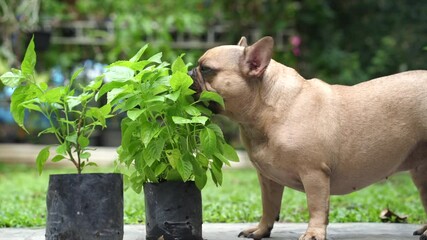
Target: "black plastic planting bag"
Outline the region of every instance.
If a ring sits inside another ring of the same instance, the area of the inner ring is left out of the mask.
[[[162,239],[169,240],[202,240],[202,213],[201,192],[196,186],[194,182],[177,182],[168,181],[159,183],[145,183],[144,186],[146,217],[146,240],[152,240]]]
[[[90,240],[94,239],[123,240],[123,179],[121,174],[65,174],[61,175],[50,175],[47,197],[47,207],[46,240]]]

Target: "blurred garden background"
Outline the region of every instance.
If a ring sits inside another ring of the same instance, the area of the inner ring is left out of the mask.
[[[427,43],[427,2],[414,0],[351,0],[347,1],[333,0],[253,0],[249,1],[205,0],[170,1],[142,0],[105,0],[101,2],[97,0],[0,0],[0,75],[12,67],[19,67],[29,39],[33,34],[36,42],[37,66],[40,78],[52,85],[58,85],[67,80],[76,68],[84,66],[85,72],[81,82],[102,74],[104,65],[122,59],[128,59],[144,44],[149,43],[151,54],[163,51],[163,60],[171,60],[185,52],[185,61],[195,64],[198,57],[208,48],[222,44],[234,44],[244,35],[252,42],[265,35],[273,36],[276,43],[274,59],[295,68],[306,78],[317,77],[329,82],[350,85],[376,77],[412,69],[425,69],[427,54],[425,50]],[[15,126],[8,109],[8,103],[12,90],[4,87],[0,84],[0,142],[26,142],[43,143],[50,140],[27,135]],[[120,123],[111,121],[106,132],[91,141],[94,145],[117,146],[119,141],[114,137]],[[235,146],[239,146],[236,126],[222,119],[225,134]],[[36,130],[47,123],[36,114],[28,114],[29,127]]]
[[[149,44],[147,57],[162,51],[164,60],[171,61],[185,52],[185,62],[195,64],[199,56],[208,48],[223,44],[236,44],[241,36],[246,36],[251,44],[264,35],[270,35],[276,40],[274,59],[298,70],[306,78],[318,77],[330,83],[351,85],[380,76],[415,69],[427,69],[427,1],[411,0],[230,0],[188,0],[184,1],[164,0],[0,0],[0,76],[12,67],[18,69],[30,37],[34,36],[36,45],[38,78],[54,86],[62,84],[68,80],[75,69],[84,66],[85,70],[77,84],[83,84],[101,74],[107,64],[122,59],[129,59],[145,44]],[[331,222],[360,221],[380,221],[378,215],[385,207],[408,216],[408,222],[420,223],[425,217],[417,193],[408,175],[404,174],[346,197],[333,197],[331,205]],[[33,226],[43,225],[45,220],[44,202],[48,175],[59,170],[49,170],[39,177],[34,166],[0,164],[0,227]],[[251,169],[234,169],[224,173],[224,186],[218,190],[211,183],[203,193],[205,222],[256,222],[261,215],[260,194],[255,171]],[[34,134],[28,135],[15,124],[9,111],[10,97],[14,90],[0,84],[0,143],[24,143],[47,144],[53,141],[47,137],[39,138],[36,134],[48,124],[42,116],[35,113],[29,113],[26,120],[29,131]],[[284,194],[281,221],[303,222],[308,220],[304,194],[287,189]],[[108,127],[91,139],[91,145],[117,147],[120,143],[120,121],[116,118],[108,123]],[[131,191],[127,191],[125,197],[125,223],[139,223],[144,221],[143,200]],[[228,141],[240,149],[237,126],[226,119],[217,117]],[[111,168],[102,167],[101,171],[110,172]],[[70,172],[72,169],[61,169],[60,172]]]

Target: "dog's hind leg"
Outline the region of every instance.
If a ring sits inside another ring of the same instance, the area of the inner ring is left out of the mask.
[[[250,228],[243,231],[237,236],[242,237],[257,239],[261,239],[265,237],[269,237],[275,221],[279,215],[281,204],[282,197],[284,186],[277,183],[271,180],[266,178],[258,173],[258,176],[261,188],[262,198],[262,202],[263,212],[261,220],[257,227]]]
[[[422,203],[426,212],[427,212],[427,174],[426,176],[427,170],[427,163],[424,164],[419,166],[411,170],[412,179],[419,191]],[[419,240],[427,240],[427,224],[421,228],[414,232],[414,235],[421,235]]]

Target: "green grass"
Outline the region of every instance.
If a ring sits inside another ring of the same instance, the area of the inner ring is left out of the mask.
[[[424,211],[420,203],[418,194],[408,174],[399,174],[386,181],[345,196],[331,196],[330,222],[380,222],[379,213],[386,207],[399,214],[408,216],[408,223],[422,223],[425,219]],[[9,165],[0,163],[0,227],[21,227],[44,226],[46,215],[45,197],[49,174],[72,172],[74,171],[69,169],[48,169],[39,177],[35,168],[22,165]],[[226,169],[224,173],[223,187],[215,187],[210,181],[202,192],[203,198],[204,222],[257,222],[261,215],[260,191],[255,170],[249,169]],[[308,217],[305,194],[289,189],[285,189],[283,197],[280,222],[308,222]],[[136,224],[144,222],[144,200],[142,194],[137,194],[129,189],[125,194],[125,224]],[[112,169],[101,168],[96,170],[100,172],[107,172]]]

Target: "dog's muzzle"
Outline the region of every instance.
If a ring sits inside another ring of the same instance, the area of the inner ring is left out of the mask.
[[[198,76],[196,68],[194,68],[189,71],[188,72],[187,74],[192,78],[193,82],[193,84],[189,87],[196,92],[195,96],[198,98],[203,89],[202,89],[200,81],[198,80]]]

